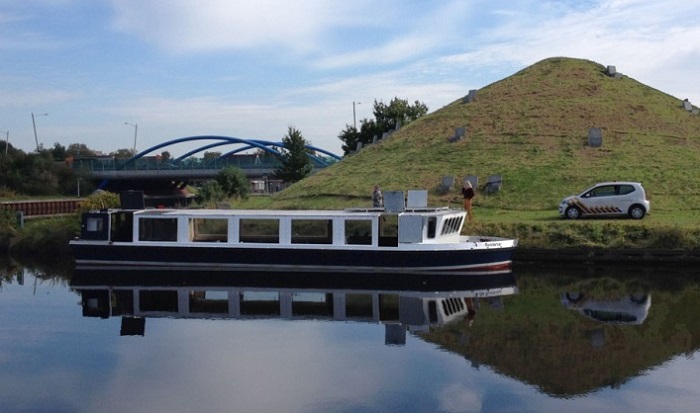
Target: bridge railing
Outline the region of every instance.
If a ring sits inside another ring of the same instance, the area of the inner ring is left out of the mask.
[[[168,170],[189,170],[220,169],[231,166],[243,169],[275,169],[282,165],[275,157],[243,157],[233,156],[225,158],[219,158],[208,160],[193,158],[188,158],[181,160],[169,159],[141,158],[134,160],[130,160],[110,158],[106,157],[102,158],[92,158],[76,159],[72,161],[72,169],[86,172],[123,171]],[[312,161],[316,168],[327,166],[317,161]]]

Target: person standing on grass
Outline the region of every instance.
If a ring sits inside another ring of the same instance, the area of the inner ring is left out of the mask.
[[[373,207],[383,207],[383,196],[380,188],[379,185],[375,185],[374,190],[372,196]]]
[[[462,187],[462,192],[464,205],[464,209],[468,214],[468,221],[472,221],[473,217],[472,210],[472,200],[475,196],[475,192],[470,181],[466,179]]]

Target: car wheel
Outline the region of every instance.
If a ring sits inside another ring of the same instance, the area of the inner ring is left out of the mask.
[[[566,217],[569,219],[577,219],[581,217],[581,212],[579,208],[573,206],[566,209]]]
[[[645,216],[646,212],[645,208],[640,205],[634,205],[629,209],[628,213],[631,218],[636,219],[641,219]]]
[[[572,302],[573,303],[577,303],[583,299],[583,294],[579,292],[567,292],[565,295],[568,301]]]

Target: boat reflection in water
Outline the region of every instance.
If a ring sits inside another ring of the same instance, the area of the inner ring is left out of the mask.
[[[473,316],[480,299],[486,299],[494,305],[503,307],[499,297],[514,294],[518,291],[513,273],[509,270],[458,275],[390,274],[349,274],[339,277],[316,273],[297,273],[283,274],[265,273],[128,271],[108,270],[77,270],[70,286],[81,294],[83,317],[122,317],[121,335],[145,335],[147,317],[221,319],[256,319],[317,320],[380,323],[385,325],[385,343],[392,345],[404,345],[407,331],[414,332],[427,331],[430,326],[442,325],[459,320],[468,322]]]

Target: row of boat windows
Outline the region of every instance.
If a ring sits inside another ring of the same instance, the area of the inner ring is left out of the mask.
[[[296,244],[333,244],[333,221],[320,219],[296,219],[291,221],[291,243]],[[280,221],[276,219],[239,219],[239,242],[248,243],[280,243]],[[189,220],[189,241],[196,242],[229,242],[228,219],[209,219],[197,218]],[[139,241],[155,241],[176,242],[178,233],[177,218],[141,218],[139,224]],[[353,245],[372,245],[372,221],[368,219],[344,220],[345,243]],[[397,225],[385,222],[380,228],[380,237],[397,237]]]
[[[331,293],[317,292],[292,293],[289,301],[283,300],[279,292],[267,291],[214,291],[194,290],[188,291],[166,290],[103,290],[85,290],[81,292],[85,315],[102,317],[145,315],[149,314],[192,316],[199,314],[237,317],[241,316],[294,317],[325,317],[330,319],[341,317],[345,320],[377,320],[381,322],[401,322],[401,307],[406,306],[404,310],[412,313],[415,304],[401,305],[401,296],[394,294],[375,294],[356,293],[342,294],[343,301],[336,300],[336,295]],[[412,315],[415,324],[433,324],[447,322],[456,312],[439,314],[438,304],[445,308],[444,300],[427,300],[427,312],[425,321]],[[463,298],[448,298],[453,302],[463,302]],[[417,305],[423,307],[422,299]],[[467,307],[462,306],[463,313]]]
[[[149,313],[198,314],[212,314],[235,316],[282,316],[285,304],[279,292],[252,291],[246,292],[210,291],[194,290],[186,292],[187,296],[185,301],[181,300],[181,292],[174,290],[142,290],[138,291],[126,290],[86,290],[82,292],[84,305],[88,306],[87,311],[92,315],[117,316]],[[319,293],[294,293],[291,297],[289,316],[322,316],[333,318],[337,312],[336,306],[341,305],[344,318],[370,320],[378,316],[380,321],[399,321],[399,309],[400,297],[396,294],[381,294],[377,295],[358,293],[343,294],[344,303],[340,304],[334,298],[334,294],[318,292]],[[138,311],[134,306],[138,302]]]
[[[229,218],[188,218],[188,234],[182,234],[181,242],[209,242],[280,243],[281,220],[273,218],[242,218],[237,221],[238,242],[232,232],[237,229],[229,228]],[[127,242],[132,241],[133,215],[129,213],[111,214],[111,223],[108,215],[98,214],[84,216],[82,238],[87,239],[108,239],[115,241]],[[330,219],[299,219],[291,219],[291,227],[287,229],[290,233],[291,244],[333,244],[334,230],[334,221]],[[179,234],[178,217],[143,217],[139,219],[138,241],[177,242]],[[372,229],[373,219],[364,218],[342,220],[342,236],[346,245],[373,245],[375,236]],[[394,214],[381,215],[378,221],[379,232],[377,241],[380,246],[398,245],[398,228],[399,216]],[[463,216],[447,218],[440,232],[441,236],[459,233],[463,222]],[[435,238],[438,227],[437,217],[428,217],[425,234],[429,240]],[[422,231],[411,223],[413,233]]]
[[[463,223],[463,217],[453,217],[446,219],[442,229],[441,234],[444,235],[450,234],[458,232],[461,228]]]

